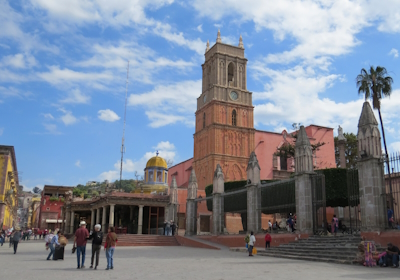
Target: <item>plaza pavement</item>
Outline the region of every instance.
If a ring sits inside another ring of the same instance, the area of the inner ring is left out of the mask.
[[[225,250],[215,250],[184,247],[117,247],[114,258],[114,270],[105,271],[106,263],[104,252],[102,249],[98,270],[89,269],[90,263],[91,245],[87,245],[86,269],[76,269],[76,254],[71,254],[72,244],[67,245],[64,261],[46,261],[47,253],[43,241],[20,242],[17,254],[13,254],[12,248],[8,248],[7,243],[0,247],[0,271],[1,279],[27,279],[31,280],[40,279],[72,280],[77,279],[155,279],[159,280],[176,279],[264,279],[328,280],[333,279],[398,279],[400,275],[400,269],[384,268],[377,267],[373,268],[366,268],[359,266],[342,265],[282,259],[257,256],[250,258],[244,253],[232,252]]]

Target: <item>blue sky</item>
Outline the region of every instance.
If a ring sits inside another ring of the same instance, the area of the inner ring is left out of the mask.
[[[382,113],[386,129],[389,152],[400,151],[400,122],[398,116],[400,105],[400,68],[399,64],[400,36],[400,2],[396,0],[366,0],[275,1],[269,0],[227,1],[195,0],[189,1],[149,0],[26,0],[14,1],[0,0],[0,144],[15,146],[18,166],[22,184],[29,189],[47,184],[74,185],[92,180],[117,180],[123,123],[126,71],[126,61],[130,60],[124,178],[134,178],[135,171],[142,175],[147,160],[159,149],[160,155],[177,163],[193,156],[194,113],[196,109],[196,99],[201,93],[201,71],[207,39],[213,46],[219,28],[224,43],[237,45],[242,34],[248,65],[248,89],[253,92],[256,129],[281,132],[284,128],[290,129],[292,123],[313,124],[335,127],[340,124],[346,132],[357,132],[357,124],[363,101],[357,94],[355,78],[362,68],[379,65],[386,67],[394,80],[392,96],[382,102]]]

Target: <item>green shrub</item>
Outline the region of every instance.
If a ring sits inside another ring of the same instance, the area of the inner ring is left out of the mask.
[[[60,199],[58,197],[54,196],[53,196],[48,199],[52,202],[58,201]]]

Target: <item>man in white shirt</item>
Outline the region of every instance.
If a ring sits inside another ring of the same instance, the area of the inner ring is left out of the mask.
[[[254,235],[253,230],[250,235],[250,237],[248,245],[249,256],[253,256],[252,252],[253,250],[254,244],[255,246],[256,239]]]
[[[268,221],[269,231],[272,232],[272,226],[273,228],[271,221],[271,220]]]

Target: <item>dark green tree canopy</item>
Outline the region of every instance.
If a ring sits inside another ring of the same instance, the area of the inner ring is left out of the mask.
[[[344,165],[340,162],[339,153],[338,141],[338,137],[334,137],[335,149],[335,156],[337,167],[346,168],[356,168],[357,166],[358,143],[356,134],[351,133],[343,133],[344,137],[346,138],[345,151],[346,164]]]

